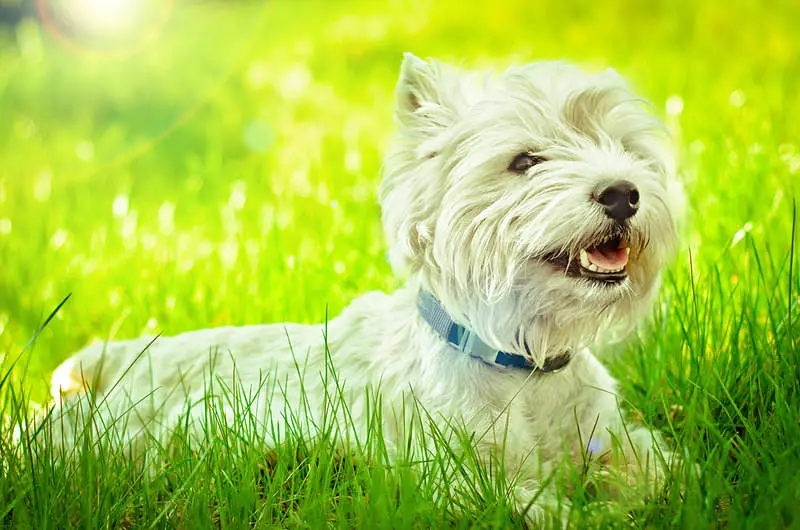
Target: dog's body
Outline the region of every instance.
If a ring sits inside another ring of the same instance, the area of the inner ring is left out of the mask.
[[[476,434],[478,453],[488,455],[503,448],[506,471],[516,479],[516,501],[523,507],[539,490],[543,463],[558,461],[565,451],[579,463],[588,450],[603,462],[616,442],[631,463],[646,461],[654,468],[653,436],[641,427],[624,427],[618,409],[615,382],[587,348],[610,323],[630,327],[647,309],[675,242],[672,169],[658,138],[659,123],[643,111],[614,72],[591,76],[561,63],[541,63],[510,71],[497,78],[479,78],[407,55],[398,89],[399,138],[387,162],[380,195],[393,268],[408,277],[406,286],[392,294],[373,292],[361,297],[325,326],[273,325],[210,329],[155,340],[142,339],[90,346],[66,361],[53,375],[54,393],[67,401],[80,400],[85,386],[93,384],[109,415],[127,412],[122,432],[133,442],[149,432],[167,433],[187,412],[197,422],[205,411],[201,404],[213,383],[257,396],[248,409],[271,425],[272,443],[279,443],[285,410],[303,410],[312,418],[304,427],[311,436],[329,396],[339,394],[346,402],[350,427],[363,436],[370,414],[369,389],[380,390],[384,438],[389,447],[404,447],[411,410],[419,403],[428,418],[442,426],[457,423]],[[508,352],[528,363],[524,368],[498,366],[451,346],[419,308],[420,292],[433,294],[451,320],[478,336],[490,350]],[[554,374],[543,371],[549,360],[567,355],[570,362]],[[236,406],[221,404],[231,422]],[[331,364],[337,377],[325,376]]]

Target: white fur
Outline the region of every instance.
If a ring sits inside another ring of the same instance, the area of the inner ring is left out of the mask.
[[[381,387],[386,443],[402,445],[408,408],[411,394],[441,426],[452,420],[484,435],[476,440],[480,454],[490,455],[504,438],[506,471],[516,479],[515,499],[522,508],[538,490],[542,469],[533,462],[556,462],[566,448],[579,462],[590,432],[608,449],[613,436],[626,441],[616,399],[616,383],[587,348],[609,324],[626,330],[645,314],[675,243],[674,184],[669,151],[664,148],[662,127],[613,71],[592,75],[558,61],[513,68],[498,76],[463,72],[436,62],[427,62],[407,54],[397,89],[398,137],[386,161],[380,195],[391,263],[407,285],[392,294],[373,292],[362,295],[327,325],[327,344],[357,431],[366,429],[368,409],[365,389]],[[202,403],[211,371],[217,381],[253,392],[268,374],[277,381],[281,391],[261,391],[250,408],[280,427],[282,411],[301,407],[300,375],[311,415],[320,415],[332,383],[316,375],[324,371],[323,325],[279,324],[202,330],[156,340],[135,363],[149,338],[91,346],[74,355],[55,371],[52,384],[55,397],[70,402],[86,399],[79,390],[92,383],[112,415],[131,409],[125,423],[114,427],[133,442],[148,432],[168,432],[185,412],[187,403]],[[611,222],[590,195],[599,186],[621,177],[634,183],[641,193],[641,208],[631,220],[629,277],[621,285],[603,285],[569,276],[536,258],[551,251],[575,257],[580,249],[611,231]],[[477,332],[483,340],[497,349],[530,355],[537,364],[568,349],[575,355],[564,371],[548,374],[488,366],[448,346],[420,316],[415,303],[420,287],[433,292],[455,320]],[[506,170],[516,154],[532,149],[548,159],[522,175]],[[626,452],[644,455],[651,451],[652,437],[645,429],[631,427]],[[545,494],[529,513],[535,516],[555,500]],[[194,407],[188,414],[197,421],[204,407]],[[231,421],[234,408],[228,404],[222,406]]]

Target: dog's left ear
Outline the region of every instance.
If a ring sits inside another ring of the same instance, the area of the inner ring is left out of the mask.
[[[401,126],[414,129],[418,132],[432,134],[451,125],[457,117],[454,104],[459,99],[458,88],[458,74],[455,69],[435,61],[425,61],[409,53],[405,53],[396,92],[396,118]]]

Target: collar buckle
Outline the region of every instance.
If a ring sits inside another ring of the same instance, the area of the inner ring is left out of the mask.
[[[557,373],[563,370],[568,365],[571,360],[571,356],[570,352],[566,351],[558,355],[547,358],[542,366],[538,370],[545,373]]]

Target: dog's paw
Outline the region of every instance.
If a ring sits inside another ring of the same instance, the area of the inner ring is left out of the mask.
[[[654,450],[652,447],[645,450],[624,454],[610,460],[592,471],[590,481],[594,483],[596,487],[604,492],[603,496],[609,500],[634,502],[638,499],[650,499],[663,496],[675,484],[674,475],[685,464],[680,455],[661,449]]]
[[[523,515],[527,528],[535,529],[542,528],[567,528],[570,509],[569,503],[565,498],[560,501],[548,488],[542,489],[541,485],[537,483],[518,484],[514,489],[514,504],[516,512]]]

